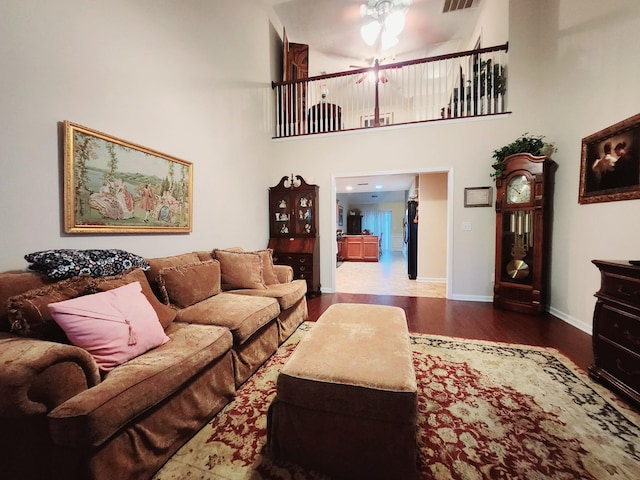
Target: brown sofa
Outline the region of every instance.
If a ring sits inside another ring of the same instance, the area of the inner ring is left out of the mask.
[[[101,277],[81,276],[55,281],[43,274],[29,270],[0,273],[0,453],[2,478],[13,479],[47,478],[84,479],[141,479],[151,477],[173,453],[234,397],[237,389],[307,317],[306,282],[292,279],[291,267],[269,265],[270,255],[263,252],[214,252],[199,251],[170,257],[147,259],[150,270],[132,269],[115,276]],[[139,281],[143,293],[155,311],[169,341],[135,357],[106,372],[99,369],[94,357],[87,350],[71,344],[48,312],[47,304],[115,289]]]

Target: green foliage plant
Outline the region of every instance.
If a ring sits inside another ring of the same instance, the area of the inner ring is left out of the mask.
[[[554,144],[545,142],[544,136],[532,135],[525,133],[514,141],[498,149],[494,150],[492,157],[495,159],[491,166],[495,170],[490,174],[494,179],[501,176],[504,168],[504,160],[511,155],[519,153],[528,153],[534,156],[548,156],[556,151]]]

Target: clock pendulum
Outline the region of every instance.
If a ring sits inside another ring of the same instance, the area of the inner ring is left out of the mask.
[[[511,252],[512,259],[506,266],[506,273],[513,279],[523,279],[529,276],[530,270],[529,266],[524,260],[529,249],[532,245],[533,236],[531,230],[531,214],[528,212],[519,211],[511,213],[510,220],[510,231],[514,236]]]

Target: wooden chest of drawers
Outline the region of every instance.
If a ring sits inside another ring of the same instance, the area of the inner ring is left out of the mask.
[[[631,265],[625,261],[611,261],[593,260],[594,264],[601,270],[601,288],[595,295],[597,299],[593,320],[593,345],[595,362],[590,368],[590,373],[593,378],[610,386],[629,397],[633,401],[640,405],[640,267]]]
[[[287,238],[283,239],[271,238],[267,247],[273,249],[273,260],[275,264],[292,266],[294,279],[304,279],[307,283],[307,289],[309,294],[315,294],[320,293],[319,238]]]
[[[313,279],[314,273],[313,256],[310,254],[301,254],[279,253],[274,252],[273,259],[275,264],[288,265],[293,268],[294,275],[294,279]]]

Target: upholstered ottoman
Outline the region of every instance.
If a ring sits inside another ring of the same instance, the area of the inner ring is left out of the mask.
[[[289,461],[338,478],[395,479],[416,479],[416,429],[417,387],[404,311],[398,307],[358,304],[336,304],[329,307],[299,344],[280,372],[277,382],[277,395],[269,410],[268,425],[268,439],[274,462]]]

